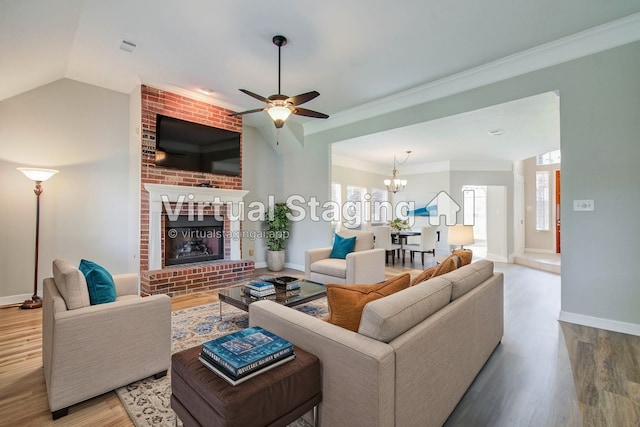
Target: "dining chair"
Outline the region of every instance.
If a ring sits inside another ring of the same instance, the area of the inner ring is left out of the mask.
[[[396,253],[401,249],[401,245],[399,244],[392,243],[391,230],[391,226],[373,226],[371,228],[374,234],[374,248],[384,249],[386,252],[385,260],[387,260],[390,254],[392,259],[392,264],[395,265],[395,261]]]
[[[435,257],[435,251],[437,239],[437,227],[429,227],[422,227],[421,229],[420,242],[417,244],[408,244],[404,246],[404,249],[410,251],[410,258],[413,263],[415,252],[420,252],[422,265],[424,265],[424,253],[432,253]]]

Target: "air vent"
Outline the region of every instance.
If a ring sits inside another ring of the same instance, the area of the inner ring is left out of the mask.
[[[490,130],[488,133],[493,136],[497,136],[502,135],[502,131],[501,129],[498,129],[494,130]]]
[[[134,42],[130,40],[124,39],[122,39],[120,45],[120,49],[130,53],[134,53],[137,49],[138,47],[137,43]]]

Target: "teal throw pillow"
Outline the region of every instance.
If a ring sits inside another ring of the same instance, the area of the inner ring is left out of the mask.
[[[345,259],[348,253],[354,252],[354,246],[355,248],[356,236],[347,238],[343,237],[338,234],[335,234],[334,239],[332,251],[331,250],[330,258]]]
[[[82,259],[80,263],[79,269],[85,276],[89,291],[90,303],[92,305],[107,303],[116,301],[116,293],[115,284],[112,275],[103,267],[93,262],[83,259]]]

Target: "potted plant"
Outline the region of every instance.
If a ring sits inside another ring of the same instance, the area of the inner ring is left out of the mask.
[[[391,228],[396,229],[394,230],[401,231],[410,228],[408,220],[402,220],[398,218],[394,218],[390,223]]]
[[[289,238],[291,225],[289,215],[291,211],[289,207],[284,203],[277,203],[266,213],[267,235],[267,266],[270,271],[279,271],[284,268],[285,258],[285,241]]]

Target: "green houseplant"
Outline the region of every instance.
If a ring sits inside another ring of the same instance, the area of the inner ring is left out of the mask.
[[[408,220],[402,220],[398,218],[394,218],[390,223],[391,228],[392,228],[398,231],[401,231],[405,229],[409,229],[410,228]]]
[[[266,238],[268,250],[267,253],[267,266],[270,271],[279,271],[284,268],[285,256],[285,244],[290,235],[290,231],[291,225],[289,215],[291,211],[289,207],[284,203],[276,203],[266,214],[267,233]]]

